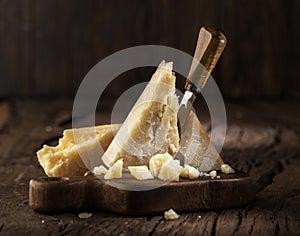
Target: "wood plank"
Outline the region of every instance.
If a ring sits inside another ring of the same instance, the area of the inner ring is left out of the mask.
[[[288,16],[282,9],[285,9],[284,1],[278,1],[275,3],[272,1],[264,1],[264,3],[257,1],[243,1],[238,3],[234,0],[225,2],[219,0],[220,6],[217,14],[221,16],[220,23],[220,27],[226,34],[228,38],[228,43],[227,48],[224,53],[223,59],[220,64],[220,78],[223,90],[226,95],[236,97],[262,96],[269,97],[280,97],[284,90],[283,85],[285,81],[289,57],[287,53],[288,39],[289,32],[287,32]]]
[[[22,10],[19,5],[19,1],[13,0],[5,0],[0,2],[0,38],[1,36],[0,50],[1,54],[0,59],[1,83],[0,90],[0,96],[12,94],[20,94],[20,88],[18,82],[21,77],[20,70],[22,68],[20,55],[22,42],[19,36],[21,32],[22,23],[20,15]]]
[[[175,47],[192,55],[199,28],[203,25],[208,25],[221,29],[228,38],[228,46],[214,73],[217,81],[226,96],[235,98],[260,97],[299,99],[299,88],[297,66],[299,62],[299,48],[297,39],[299,38],[299,4],[296,0],[286,1],[253,1],[245,1],[239,2],[235,0],[227,1],[202,1],[192,0],[187,3],[176,0],[134,1],[130,4],[118,0],[113,3],[102,0],[98,1],[91,0],[84,3],[78,0],[72,1],[68,0],[64,1],[51,0],[45,2],[29,0],[19,1],[13,1],[2,0],[0,16],[1,52],[0,60],[1,78],[0,95],[50,95],[73,96],[86,73],[99,61],[114,52],[132,46],[147,44],[157,44]],[[153,70],[137,70],[119,77],[105,93],[106,96],[118,96],[130,86],[139,82],[148,80]],[[184,80],[178,82],[178,88],[183,88]]]

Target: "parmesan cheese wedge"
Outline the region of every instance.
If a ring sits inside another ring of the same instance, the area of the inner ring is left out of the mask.
[[[82,160],[79,154],[80,153],[84,152],[93,154],[95,149],[100,144],[105,151],[113,139],[115,133],[119,130],[120,125],[103,125],[101,126],[92,127],[95,135],[91,135],[91,128],[68,129],[63,132],[63,137],[59,140],[59,144],[55,147],[51,147],[45,144],[42,149],[37,152],[38,161],[43,168],[45,172],[48,176],[82,176],[88,169]],[[76,132],[76,138],[77,144],[74,139],[74,132]],[[99,156],[98,161],[100,164],[101,160],[101,156]]]
[[[213,169],[219,170],[223,162],[216,149],[212,143],[210,143],[210,139],[204,128],[198,119],[195,113],[191,112],[185,124],[185,129],[181,136],[181,141],[180,152],[184,158],[184,163],[191,166],[196,168],[199,171],[209,171]]]
[[[174,157],[179,148],[179,137],[177,123],[178,97],[175,94],[175,77],[172,71],[172,62],[167,63],[162,61],[143,92],[134,106],[115,137],[102,157],[103,162],[108,166],[112,166],[118,159],[123,159],[125,169],[129,166],[148,165],[150,158],[156,154],[168,152]]]

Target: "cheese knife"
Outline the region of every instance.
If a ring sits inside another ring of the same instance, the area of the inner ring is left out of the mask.
[[[188,76],[186,81],[185,88],[185,92],[180,104],[178,114],[178,119],[181,125],[181,134],[184,129],[184,125],[189,115],[196,97],[201,93],[201,89],[203,89],[210,75],[217,63],[226,45],[227,41],[225,35],[219,31],[205,26],[200,29],[197,43],[195,51],[194,56]]]

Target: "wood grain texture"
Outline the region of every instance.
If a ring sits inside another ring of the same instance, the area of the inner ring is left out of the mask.
[[[299,99],[298,65],[300,62],[298,57],[300,48],[298,43],[300,15],[299,4],[297,0],[259,1],[260,0],[248,1],[192,0],[188,1],[172,0],[150,0],[142,1],[134,0],[129,3],[118,0],[112,2],[103,0],[73,1],[68,0],[62,1],[55,0],[41,1],[32,0],[14,1],[1,0],[0,17],[0,96],[16,94],[29,96],[48,95],[73,96],[86,73],[99,61],[109,55],[119,50],[138,45],[149,44],[156,44],[174,47],[193,55],[198,33],[201,26],[206,25],[218,28],[228,37],[228,45],[213,74],[225,95],[232,98],[258,97]],[[121,76],[109,88],[105,95],[119,96],[129,86],[149,79],[151,71],[134,70]],[[116,83],[122,79],[123,83]]]
[[[203,211],[182,214],[178,220],[172,221],[165,221],[162,215],[139,217],[125,217],[104,212],[93,212],[93,216],[89,219],[79,219],[78,212],[68,212],[61,214],[43,214],[34,212],[28,205],[28,185],[31,178],[44,175],[42,168],[38,164],[35,152],[45,142],[50,144],[56,141],[61,134],[63,129],[70,127],[70,117],[72,109],[72,101],[57,99],[39,99],[38,101],[32,100],[14,100],[6,101],[14,114],[4,129],[0,130],[0,235],[39,235],[43,234],[90,235],[139,235],[143,234],[156,235],[272,235],[298,235],[300,231],[299,211],[300,207],[300,183],[297,178],[300,170],[300,119],[298,110],[299,102],[270,102],[256,101],[241,103],[226,103],[228,119],[228,130],[225,145],[221,155],[225,161],[235,168],[248,172],[254,180],[260,180],[260,192],[251,204],[243,208],[225,210]],[[109,114],[104,110],[96,115],[97,124],[108,123],[110,119]],[[203,115],[203,122],[205,127],[209,127],[208,116]],[[216,192],[216,197],[223,193]]]
[[[30,179],[29,188],[29,205],[35,210],[47,213],[64,212],[72,210],[82,211],[91,210],[95,211],[100,210],[130,216],[145,216],[162,214],[167,210],[172,209],[179,213],[234,208],[242,207],[253,202],[256,191],[250,177],[245,172],[236,171],[236,173],[228,175],[219,172],[220,179],[212,179],[209,177],[201,177],[196,180],[181,179],[177,182],[163,183],[156,179],[140,181],[132,178],[129,173],[124,173],[122,179],[104,180],[103,176],[98,178],[94,176],[62,177],[51,177],[47,178],[43,177]],[[215,192],[222,192],[223,196],[215,197]],[[125,190],[129,188],[138,191]]]

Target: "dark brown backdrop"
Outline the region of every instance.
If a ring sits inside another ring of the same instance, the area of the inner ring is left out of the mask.
[[[199,28],[203,25],[207,25],[219,28],[228,36],[228,46],[214,74],[223,92],[227,97],[236,98],[254,97],[259,98],[277,98],[300,99],[299,92],[300,86],[298,74],[300,48],[297,41],[299,41],[300,1],[294,0],[251,0],[191,0],[187,1],[157,0],[112,1],[102,0],[0,0],[0,96],[15,95],[27,96],[54,95],[73,96],[80,82],[89,69],[99,61],[110,54],[124,48],[145,44],[160,44],[177,48],[192,55]],[[106,92],[118,96],[128,84],[133,84],[138,81],[146,81],[150,72],[137,71],[123,75],[127,83],[116,83]]]

